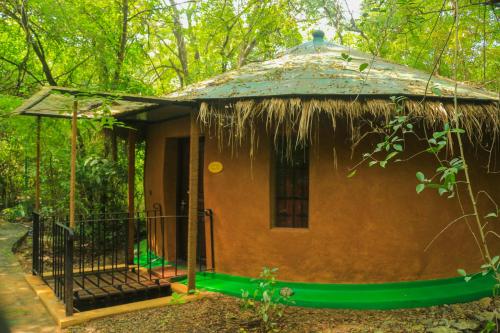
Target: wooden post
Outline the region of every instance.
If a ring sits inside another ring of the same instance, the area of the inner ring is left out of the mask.
[[[69,213],[70,227],[73,228],[75,227],[75,194],[76,172],[76,167],[77,145],[77,119],[78,105],[78,101],[75,99],[73,103],[72,120],[71,146],[70,184],[70,208]]]
[[[195,280],[196,274],[197,238],[198,224],[198,184],[199,162],[199,128],[197,122],[197,112],[192,112],[190,118],[190,151],[189,174],[189,201],[188,224],[188,259],[187,257],[188,272],[187,276],[188,280],[188,291],[192,291],[196,288],[196,284]]]
[[[40,171],[41,149],[41,144],[40,140],[41,130],[41,117],[37,115],[36,143],[36,164],[35,187],[35,210],[38,214],[40,210]]]
[[[135,203],[135,153],[136,137],[136,133],[135,129],[129,129],[128,132],[128,211],[129,215],[128,226],[128,259],[129,263],[133,263],[134,255],[134,243],[135,239],[134,230],[134,225]]]

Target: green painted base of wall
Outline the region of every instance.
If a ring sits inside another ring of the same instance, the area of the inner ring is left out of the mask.
[[[483,276],[479,275],[473,277],[469,282],[465,282],[463,277],[420,281],[372,284],[328,284],[312,283],[278,282],[278,288],[289,287],[294,291],[293,300],[296,306],[319,308],[359,309],[395,309],[420,307],[467,302],[477,300],[483,297],[491,296],[495,281],[492,275]],[[208,272],[197,274],[196,282],[197,288],[209,291],[218,292],[232,296],[241,297],[241,289],[252,292],[256,284],[255,280],[251,278]],[[180,282],[185,283],[186,279]]]

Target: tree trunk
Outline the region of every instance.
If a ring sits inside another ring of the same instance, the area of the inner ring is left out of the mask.
[[[120,81],[121,77],[121,73],[125,57],[126,46],[128,35],[128,17],[129,11],[128,4],[128,0],[122,0],[122,28],[119,46],[117,54],[116,68],[115,69],[113,78],[112,89],[116,89]]]
[[[185,86],[189,83],[188,60],[184,34],[179,12],[176,4],[175,0],[170,0],[172,10],[173,26],[173,33],[176,40],[178,54],[177,55],[179,60],[181,64],[183,78],[181,81],[181,86]]]
[[[26,2],[28,1],[23,0],[20,9],[20,18],[15,15],[11,12],[11,17],[19,23],[25,33],[27,47],[32,47],[40,62],[41,63],[43,72],[49,84],[55,86],[57,85],[57,83],[53,76],[50,68],[47,62],[43,46],[40,40],[35,32],[31,28],[29,24],[29,19],[28,14],[26,10]]]

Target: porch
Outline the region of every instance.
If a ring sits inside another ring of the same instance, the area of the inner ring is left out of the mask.
[[[177,244],[179,233],[166,231],[186,228],[181,226],[188,223],[188,216],[167,216],[163,214],[161,206],[157,204],[153,210],[137,213],[132,216],[127,213],[99,213],[76,216],[74,228],[70,227],[68,219],[42,216],[37,213],[33,213],[33,274],[38,276],[52,289],[59,300],[65,304],[66,315],[70,316],[75,312],[167,296],[171,294],[171,278],[186,276],[186,260],[179,249],[187,244]],[[214,271],[213,248],[213,216],[210,208],[198,212],[197,261],[197,271]],[[208,257],[205,248],[211,249]]]

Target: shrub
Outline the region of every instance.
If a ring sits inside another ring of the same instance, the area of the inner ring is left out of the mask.
[[[257,285],[252,293],[247,290],[242,290],[242,297],[243,301],[242,310],[250,311],[259,319],[261,332],[275,332],[279,331],[279,321],[283,318],[284,312],[287,306],[294,302],[290,299],[293,295],[293,290],[286,287],[278,289],[276,277],[278,269],[264,267],[258,279],[253,280]]]

